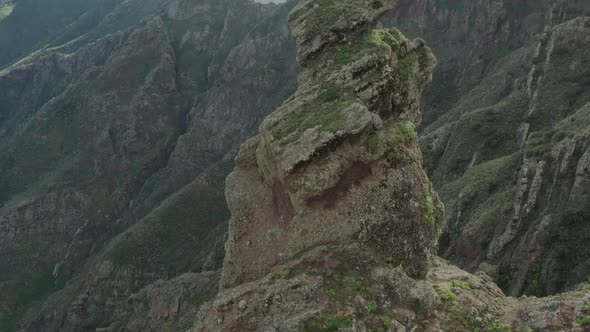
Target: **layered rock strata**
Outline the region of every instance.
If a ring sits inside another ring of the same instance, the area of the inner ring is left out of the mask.
[[[242,146],[236,161],[236,168],[227,181],[226,194],[232,217],[221,286],[227,288],[262,277],[278,264],[316,246],[333,242],[357,241],[371,247],[401,263],[410,276],[421,278],[427,273],[430,258],[435,250],[442,207],[421,166],[421,156],[416,140],[416,127],[421,119],[418,110],[420,95],[429,82],[436,61],[430,49],[420,40],[409,41],[396,30],[376,29],[375,18],[392,6],[388,3],[359,0],[345,3],[335,2],[303,1],[291,12],[290,21],[298,46],[298,59],[303,68],[297,92],[266,119],[260,127],[260,133]]]
[[[486,274],[471,275],[434,256],[443,209],[422,168],[422,157],[416,141],[416,127],[421,119],[418,110],[421,94],[429,83],[436,60],[422,40],[409,41],[397,30],[378,29],[375,20],[383,12],[391,8],[391,2],[357,0],[349,1],[302,0],[289,16],[298,47],[298,61],[303,67],[297,92],[263,122],[259,134],[241,146],[234,171],[227,179],[226,194],[232,216],[219,294],[215,300],[202,306],[193,331],[472,331],[476,330],[499,331],[537,329],[580,330],[587,314],[590,295],[582,285],[578,292],[547,299],[508,299]]]

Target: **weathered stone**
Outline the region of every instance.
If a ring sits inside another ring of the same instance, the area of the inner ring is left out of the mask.
[[[420,117],[418,110],[420,95],[429,83],[436,60],[423,41],[409,41],[396,30],[375,30],[375,19],[386,7],[373,8],[334,2],[303,1],[292,11],[291,19],[303,69],[300,75],[298,91],[262,123],[259,135],[243,146],[236,160],[237,167],[227,180],[226,196],[232,213],[232,218],[221,287],[227,288],[262,277],[274,266],[315,246],[335,241],[360,240],[399,261],[408,261],[404,268],[412,277],[425,277],[431,257],[435,250],[438,227],[442,213],[437,195],[431,191],[429,183],[421,167],[421,155],[416,144],[416,130]],[[309,30],[315,15],[333,7],[354,19],[343,18],[346,28],[335,35],[329,26],[316,31]],[[340,43],[346,37],[347,44]]]

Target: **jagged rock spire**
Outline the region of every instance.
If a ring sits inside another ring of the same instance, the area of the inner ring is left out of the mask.
[[[325,0],[304,0],[291,12],[290,21],[298,47],[298,59],[303,68],[297,92],[263,122],[259,134],[243,145],[236,161],[236,168],[227,181],[226,194],[232,215],[221,287],[230,287],[262,277],[276,265],[320,244],[356,241],[375,248],[400,263],[411,277],[422,277],[426,274],[430,257],[435,248],[442,207],[422,168],[422,158],[416,140],[416,127],[420,119],[418,107],[421,93],[430,81],[436,61],[429,48],[420,40],[412,42],[396,30],[376,29],[378,16],[392,7],[392,1],[354,0],[347,1]]]
[[[570,326],[572,313],[582,308],[586,302],[569,298],[566,309],[551,317],[544,308],[552,308],[542,301],[522,301],[505,297],[486,274],[471,275],[434,257],[443,208],[422,168],[422,156],[417,143],[416,128],[420,120],[419,101],[424,89],[430,82],[436,59],[422,40],[408,41],[399,31],[377,29],[376,18],[392,3],[361,0],[302,0],[292,13],[290,21],[298,44],[298,59],[303,68],[297,92],[262,122],[259,134],[243,145],[237,158],[235,170],[227,179],[226,195],[232,214],[220,292],[214,301],[201,307],[194,328],[194,332],[225,331],[316,331],[495,330],[502,331],[520,327],[516,314],[535,309],[534,326]],[[514,322],[510,328],[504,321]]]

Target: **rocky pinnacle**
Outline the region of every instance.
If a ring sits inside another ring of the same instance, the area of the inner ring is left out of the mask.
[[[502,331],[526,329],[523,319],[534,328],[571,327],[576,315],[586,304],[586,300],[567,294],[562,297],[528,300],[507,299],[488,276],[483,273],[472,275],[434,256],[444,210],[422,167],[422,155],[417,143],[416,128],[420,121],[419,104],[422,92],[431,81],[436,59],[422,40],[409,41],[397,30],[380,29],[376,19],[392,7],[392,1],[360,0],[301,0],[290,14],[290,23],[298,48],[298,61],[302,67],[297,91],[262,123],[259,134],[241,146],[233,173],[226,180],[226,195],[232,215],[219,293],[215,299],[200,308],[193,331],[471,331],[477,330]],[[549,314],[550,304],[558,301],[564,304],[557,314]],[[534,320],[524,316],[530,310],[534,310]]]
[[[291,12],[290,24],[298,46],[298,60],[303,69],[299,77],[298,90],[262,123],[259,134],[243,145],[236,160],[235,171],[227,178],[226,194],[232,216],[221,288],[226,288],[257,279],[268,273],[275,266],[321,244],[357,242],[373,248],[400,263],[411,277],[422,278],[427,272],[430,259],[435,250],[442,210],[441,205],[422,168],[422,156],[416,141],[416,128],[420,120],[419,103],[422,92],[430,82],[436,61],[430,49],[421,40],[409,41],[397,30],[379,29],[376,20],[381,14],[392,7],[392,1],[359,0],[337,1],[302,0]]]

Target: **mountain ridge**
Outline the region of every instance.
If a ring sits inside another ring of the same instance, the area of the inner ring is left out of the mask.
[[[296,90],[296,44],[286,23],[289,10],[295,5],[257,5],[249,1],[176,0],[120,3],[113,1],[100,8],[88,3],[90,15],[65,29],[58,23],[48,36],[34,36],[12,56],[0,75],[0,203],[0,290],[0,329],[64,331],[113,329],[174,331],[189,329],[201,303],[213,298],[221,271],[229,214],[223,189],[240,144],[255,133],[265,117]],[[421,101],[422,125],[412,116],[393,128],[394,140],[380,132],[366,138],[366,148],[378,156],[388,141],[403,141],[404,148],[391,154],[397,164],[420,158],[414,143],[416,126],[426,171],[447,207],[438,254],[475,274],[467,274],[439,259],[412,267],[351,244],[325,244],[306,254],[291,244],[288,255],[300,253],[296,260],[287,260],[279,249],[281,267],[247,284],[228,268],[224,287],[252,291],[252,285],[277,290],[308,285],[343,306],[328,308],[323,318],[308,320],[310,328],[351,319],[346,296],[359,295],[367,302],[354,309],[361,319],[386,314],[365,326],[381,328],[393,317],[397,328],[437,324],[458,330],[509,325],[518,320],[532,328],[579,330],[587,311],[587,209],[588,178],[587,31],[588,2],[582,1],[474,1],[402,0],[380,17],[377,29],[397,27],[407,36],[423,38],[440,60],[432,81]],[[306,78],[308,113],[286,122],[293,104],[264,124],[264,145],[256,160],[272,166],[272,155],[284,160],[280,168],[263,167],[265,176],[282,183],[260,201],[273,198],[280,202],[279,217],[304,209],[332,211],[361,184],[377,176],[365,161],[353,164],[344,175],[334,169],[302,194],[296,210],[283,198],[297,186],[284,186],[318,158],[343,142],[325,133],[348,127],[357,121],[335,121],[317,134],[330,144],[296,143],[300,133],[340,117],[340,112],[321,113],[325,101],[338,107],[349,105],[351,92],[323,88]],[[362,30],[346,30],[346,22],[326,11],[320,20],[308,17],[321,31],[325,22],[336,22],[335,31],[299,57],[308,67],[323,62],[336,67],[356,57],[359,50],[376,50],[395,39],[379,31],[358,48],[350,47]],[[354,217],[339,217],[331,234],[345,234],[350,220],[362,221],[381,209],[362,206]],[[383,292],[414,312],[387,309]],[[226,261],[261,244],[252,240],[226,257]],[[16,22],[15,11],[0,21],[0,32]],[[362,12],[371,6],[356,2],[351,0],[349,10]],[[322,238],[313,233],[299,236],[306,245]],[[526,298],[505,298],[483,271],[492,277],[505,293]],[[391,101],[375,99],[368,103],[381,110]],[[355,82],[363,69],[338,82]],[[344,114],[365,114],[357,104]],[[341,52],[326,56],[334,41]],[[491,304],[495,299],[508,309],[501,311]],[[146,46],[155,40],[163,42],[154,50]],[[316,191],[330,183],[337,185],[325,192]],[[310,252],[323,253],[330,259],[318,259]],[[408,287],[421,290],[419,295],[403,291]],[[52,12],[34,22],[56,18]],[[218,299],[236,299],[224,291]],[[358,151],[352,154],[343,165],[359,157]],[[424,278],[417,281],[406,276],[413,273]],[[312,301],[305,306],[318,314]],[[247,298],[246,309],[257,306]],[[308,117],[309,113],[318,112],[326,116]],[[345,258],[357,255],[367,262]],[[60,0],[42,4],[55,7]],[[335,68],[318,68],[323,74]]]

